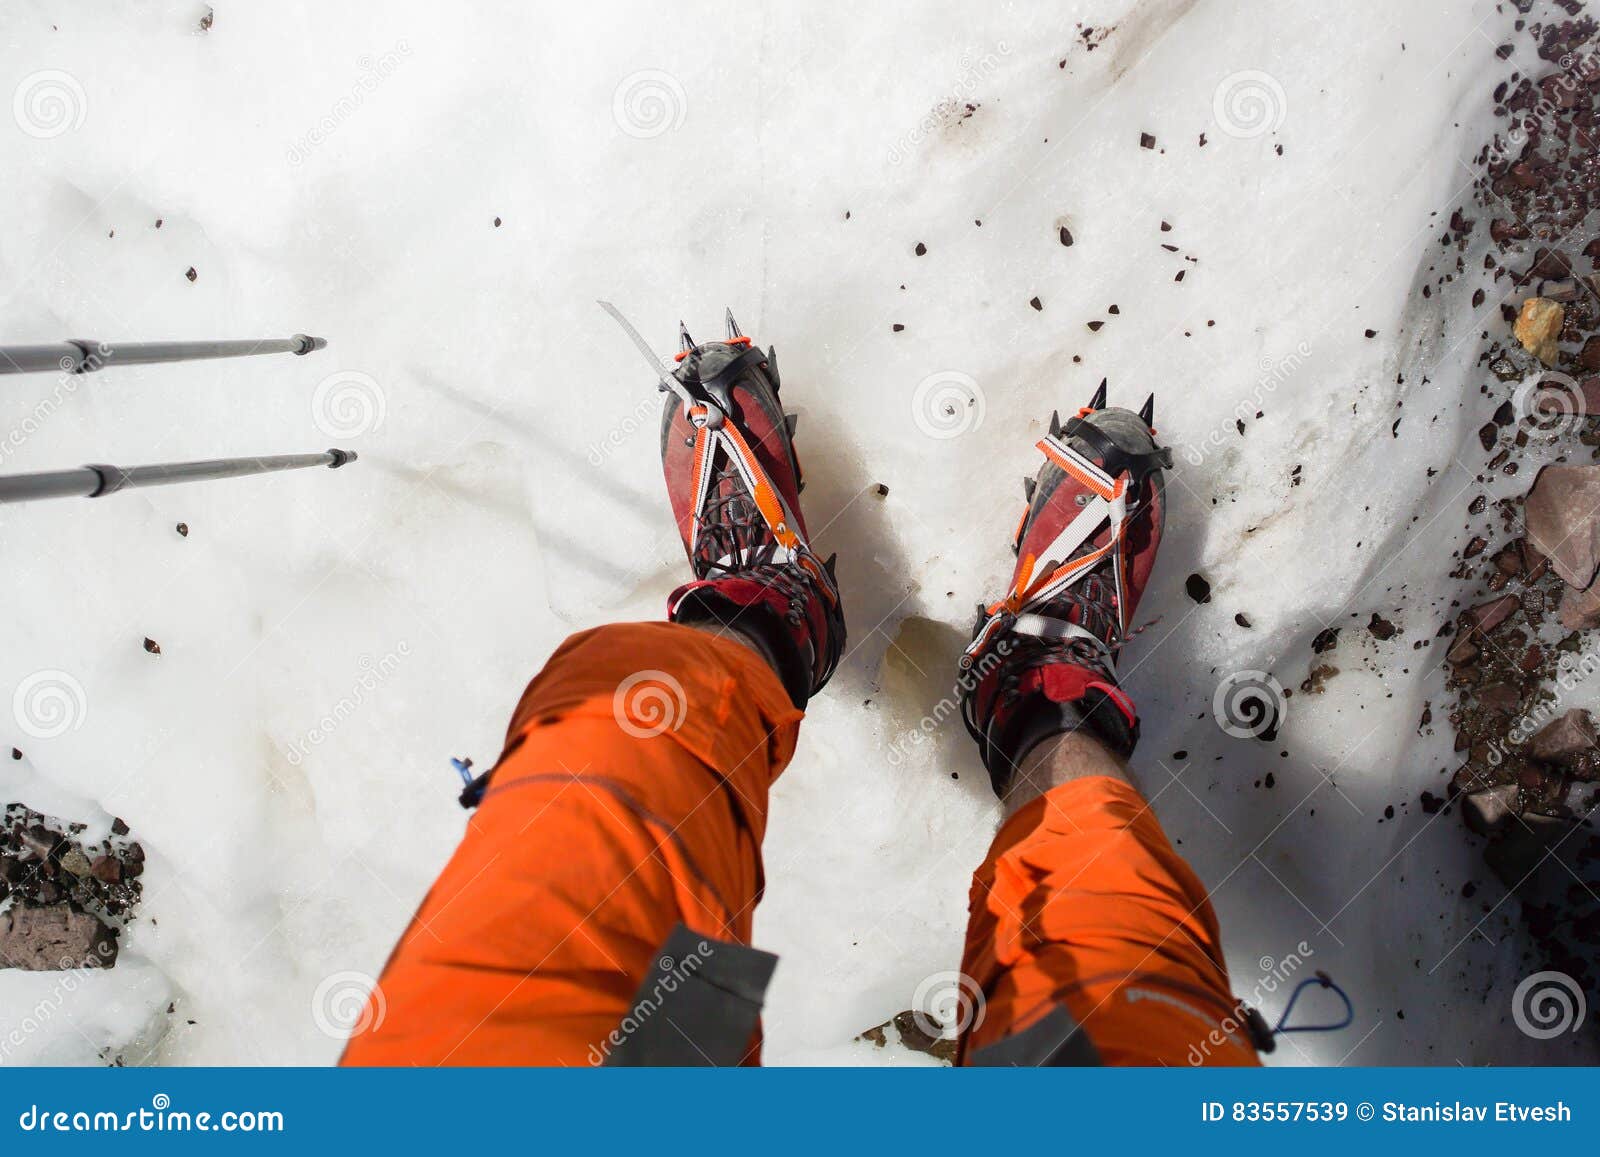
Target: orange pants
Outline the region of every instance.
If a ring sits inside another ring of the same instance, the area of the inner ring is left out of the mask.
[[[697,935],[746,944],[763,884],[761,849],[770,786],[793,755],[801,716],[764,660],[742,645],[668,622],[607,626],[568,638],[526,690],[512,720],[504,753],[464,838],[396,947],[343,1058],[345,1064],[597,1064],[672,929],[681,923]],[[1067,783],[1022,809],[1004,825],[974,878],[963,972],[984,998],[961,1050],[964,1058],[1043,1021],[1063,1005],[1106,1064],[1256,1063],[1225,974],[1217,924],[1203,889],[1132,787],[1100,776]]]

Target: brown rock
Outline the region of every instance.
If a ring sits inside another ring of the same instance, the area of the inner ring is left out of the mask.
[[[1475,698],[1479,706],[1487,710],[1508,713],[1515,712],[1520,705],[1521,696],[1517,688],[1508,683],[1500,682],[1483,687],[1476,692]]]
[[[1520,601],[1517,595],[1506,595],[1474,607],[1465,616],[1467,626],[1472,630],[1486,634],[1491,632],[1519,608]]]
[[[1463,820],[1468,828],[1479,835],[1492,836],[1506,831],[1512,824],[1518,814],[1518,802],[1519,790],[1515,784],[1506,784],[1474,792],[1465,796],[1461,804]]]
[[[1543,555],[1547,556],[1558,575],[1570,586],[1583,590],[1591,586],[1600,563],[1600,465],[1590,466],[1548,466],[1541,469],[1526,498],[1524,514],[1529,542]]]
[[[1576,631],[1600,626],[1600,583],[1584,591],[1568,588],[1564,591],[1558,614],[1559,620],[1564,629]]]
[[[1459,665],[1471,662],[1479,654],[1479,649],[1472,640],[1470,633],[1464,632],[1452,643],[1446,655],[1447,661],[1454,665]]]
[[[0,966],[32,971],[70,970],[80,968],[108,968],[114,966],[118,949],[115,933],[94,916],[62,903],[46,907],[16,906],[0,914]]]
[[[1449,786],[1449,792],[1452,797],[1482,791],[1494,786],[1492,778],[1476,763],[1469,762],[1462,765],[1453,776]]]
[[[1523,304],[1513,329],[1514,335],[1526,350],[1547,365],[1555,365],[1557,358],[1557,343],[1564,319],[1564,309],[1559,303],[1540,297],[1529,297]]]
[[[114,856],[104,855],[93,860],[90,870],[92,877],[108,883],[119,883],[123,875],[120,862]]]
[[[1591,336],[1586,341],[1579,354],[1578,361],[1583,368],[1591,370],[1600,370],[1600,336]]]
[[[1591,718],[1585,709],[1571,709],[1539,730],[1529,741],[1526,753],[1534,759],[1550,762],[1567,760],[1593,750],[1600,744]]]

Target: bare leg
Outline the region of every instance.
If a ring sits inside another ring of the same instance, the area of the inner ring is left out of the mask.
[[[1037,744],[1026,754],[1012,777],[1002,800],[1005,819],[1009,819],[1022,808],[1053,788],[1074,780],[1096,776],[1109,777],[1131,785],[1124,763],[1091,734],[1082,730],[1060,733]]]

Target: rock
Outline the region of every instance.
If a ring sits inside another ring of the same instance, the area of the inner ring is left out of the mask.
[[[1548,762],[1563,761],[1596,749],[1600,742],[1588,711],[1581,709],[1571,709],[1535,733],[1528,742],[1527,753],[1531,758]]]
[[[1398,630],[1392,622],[1381,617],[1378,613],[1374,612],[1368,624],[1368,630],[1378,640],[1385,641],[1393,637]]]
[[[1312,639],[1312,648],[1314,653],[1320,654],[1337,647],[1340,628],[1326,627]]]
[[[899,1042],[908,1049],[926,1054],[950,1064],[954,1064],[958,1043],[956,1036],[931,1036],[923,1026],[939,1027],[937,1019],[930,1015],[909,1010],[895,1015],[891,1020],[861,1033],[856,1039],[867,1041],[881,1048],[889,1044],[888,1030],[892,1027],[898,1036]]]
[[[1446,660],[1453,665],[1459,665],[1471,662],[1479,653],[1479,649],[1473,641],[1469,633],[1463,632],[1452,644],[1447,653]]]
[[[1476,703],[1485,710],[1507,713],[1514,713],[1520,705],[1521,695],[1517,688],[1509,683],[1499,682],[1478,689],[1475,694]]]
[[[1519,608],[1521,599],[1515,595],[1506,595],[1477,606],[1468,611],[1464,617],[1469,630],[1486,634],[1491,632]]]
[[[81,879],[89,875],[91,870],[91,864],[87,857],[77,848],[71,848],[61,856],[60,863],[62,868]]]
[[[1577,631],[1600,626],[1600,584],[1582,591],[1568,588],[1564,591],[1558,614],[1561,625],[1568,630]]]
[[[1211,596],[1211,588],[1209,583],[1201,574],[1193,573],[1186,580],[1186,592],[1193,601],[1198,604],[1209,603]]]
[[[1520,890],[1546,858],[1546,853],[1570,831],[1569,821],[1529,814],[1504,829],[1504,837],[1485,850],[1485,860],[1503,884],[1510,890]]]
[[[1519,788],[1514,784],[1501,785],[1470,793],[1463,798],[1461,807],[1463,819],[1468,828],[1479,835],[1492,836],[1500,834],[1508,830],[1517,817]]]
[[[1557,357],[1557,343],[1564,319],[1564,309],[1560,304],[1541,297],[1529,297],[1523,304],[1513,329],[1514,335],[1526,350],[1547,365],[1555,365]]]
[[[1600,507],[1600,465],[1590,466],[1547,466],[1541,469],[1525,500],[1524,515],[1529,543],[1542,555],[1546,556],[1557,573],[1569,586],[1582,590],[1590,587],[1600,566],[1600,521],[1594,514]]]
[[[71,970],[81,968],[109,968],[115,965],[118,948],[115,933],[94,916],[63,903],[45,907],[15,906],[0,914],[0,966],[30,971]]]
[[[1578,356],[1579,365],[1588,370],[1600,370],[1600,336],[1591,336],[1585,342]]]
[[[107,855],[102,855],[93,860],[90,869],[90,874],[95,878],[108,883],[118,883],[122,878],[122,869],[120,861],[113,856]]]

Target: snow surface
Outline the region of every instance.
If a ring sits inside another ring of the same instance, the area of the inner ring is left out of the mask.
[[[611,299],[666,353],[678,318],[712,335],[730,304],[749,333],[776,346],[808,473],[807,509],[822,551],[839,550],[852,647],[774,794],[758,943],[782,955],[766,1017],[768,1063],[917,1063],[905,1051],[850,1042],[910,1004],[925,977],[958,966],[968,881],[998,817],[971,745],[953,718],[918,744],[904,738],[947,695],[975,601],[1002,588],[1032,444],[1053,407],[1075,409],[1103,376],[1121,405],[1158,391],[1157,426],[1178,451],[1167,542],[1124,673],[1146,723],[1134,773],[1214,894],[1237,992],[1281,1010],[1262,978],[1297,951],[1353,993],[1356,1025],[1278,1050],[1281,1063],[1502,1063],[1572,1057],[1515,1030],[1509,993],[1526,970],[1509,901],[1473,932],[1500,893],[1453,817],[1423,817],[1415,801],[1451,764],[1437,648],[1412,651],[1445,620],[1473,475],[1456,459],[1486,416],[1472,365],[1500,298],[1470,315],[1482,249],[1440,294],[1419,297],[1451,207],[1465,203],[1512,14],[1487,3],[1135,3],[843,5],[218,2],[209,32],[197,3],[70,5],[40,0],[6,6],[0,96],[48,70],[67,72],[65,129],[2,125],[4,341],[328,335],[317,356],[6,379],[0,405],[5,470],[353,447],[355,467],[5,509],[11,615],[0,646],[0,695],[42,671],[67,673],[68,730],[40,739],[2,712],[0,795],[76,819],[122,815],[148,850],[147,897],[116,969],[59,994],[62,979],[0,972],[0,1035],[25,1030],[4,1062],[321,1063],[336,1057],[351,984],[374,973],[463,828],[449,755],[491,760],[522,686],[567,632],[611,620],[654,617],[684,572],[658,477],[654,382],[595,299]],[[1292,698],[1278,743],[1227,737],[1211,715],[1219,678],[1257,668],[1296,688],[1324,625],[1360,625],[1376,610],[1403,627],[1386,645],[1348,629],[1326,693]],[[982,402],[952,416],[938,405],[952,374],[968,376]],[[1195,570],[1213,585],[1204,606],[1183,593]],[[1442,722],[1417,734],[1425,699]]]

